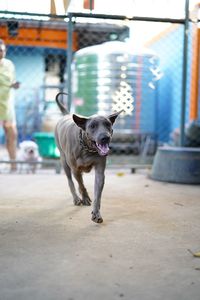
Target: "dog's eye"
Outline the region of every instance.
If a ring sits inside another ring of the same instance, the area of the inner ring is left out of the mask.
[[[92,122],[90,125],[90,126],[91,129],[95,129],[97,127],[97,123],[96,122]]]
[[[111,123],[109,122],[104,122],[104,126],[109,129],[111,128]]]

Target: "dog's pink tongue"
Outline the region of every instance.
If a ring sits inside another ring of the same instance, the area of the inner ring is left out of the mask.
[[[97,148],[98,148],[101,155],[103,156],[107,155],[109,151],[109,147],[108,144],[101,145],[103,144],[97,144]]]

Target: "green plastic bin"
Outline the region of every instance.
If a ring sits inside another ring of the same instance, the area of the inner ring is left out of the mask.
[[[55,142],[54,132],[36,132],[33,136],[38,146],[40,155],[43,157],[50,158],[59,158],[60,156],[60,154]]]

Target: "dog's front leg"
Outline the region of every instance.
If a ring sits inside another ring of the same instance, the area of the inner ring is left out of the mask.
[[[73,174],[77,181],[79,186],[79,191],[82,197],[81,204],[84,205],[89,205],[87,206],[91,205],[91,201],[87,191],[84,185],[82,176],[81,172],[80,172],[76,170],[74,170]]]
[[[105,164],[99,164],[95,166],[95,179],[94,194],[94,198],[92,216],[92,221],[96,222],[97,223],[102,223],[103,221],[103,220],[100,213],[101,199],[102,192],[104,185],[105,176],[104,174],[105,168]]]

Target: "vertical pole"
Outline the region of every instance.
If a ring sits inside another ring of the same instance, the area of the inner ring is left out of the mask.
[[[67,15],[69,16],[68,25],[68,32],[67,37],[68,35],[67,44],[67,84],[68,102],[68,110],[70,110],[72,101],[72,83],[71,70],[72,56],[72,52],[73,42],[72,44],[73,31],[72,14],[70,13]]]
[[[90,0],[89,7],[90,5],[90,14],[92,12],[93,8],[93,0]]]
[[[184,32],[183,51],[183,60],[182,87],[182,94],[181,109],[181,113],[180,132],[180,146],[184,147],[185,133],[185,117],[186,107],[186,103],[187,79],[187,71],[188,51],[188,41],[189,21],[189,0],[185,0],[185,13]]]

